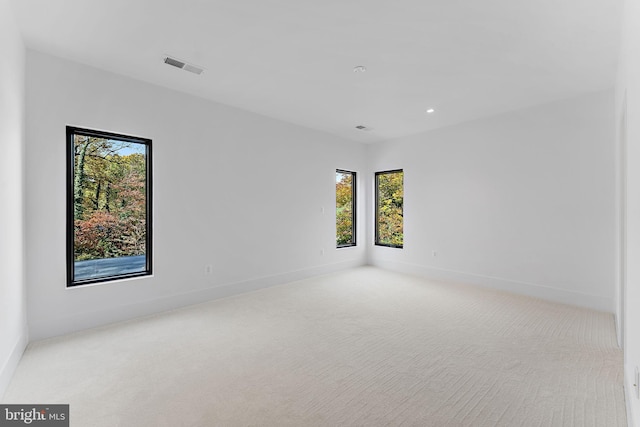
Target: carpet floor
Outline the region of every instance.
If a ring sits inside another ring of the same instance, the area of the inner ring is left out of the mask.
[[[71,426],[475,426],[626,426],[621,351],[616,344],[613,315],[475,287],[435,282],[370,267],[362,267],[48,340],[30,343],[3,399],[3,403],[69,403]]]

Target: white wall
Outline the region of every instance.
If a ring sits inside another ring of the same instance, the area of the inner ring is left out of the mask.
[[[3,57],[0,63],[0,154],[0,232],[0,396],[1,398],[27,342],[23,253],[24,230],[23,225],[23,202],[24,170],[23,166],[24,140],[24,86],[25,50],[19,32],[14,23],[8,0],[0,0],[0,51]]]
[[[640,265],[640,193],[640,130],[640,58],[637,53],[640,49],[640,4],[636,1],[626,0],[625,4],[622,42],[618,78],[616,86],[616,122],[619,140],[624,139],[626,133],[626,148],[621,146],[623,179],[626,183],[626,188],[619,202],[626,219],[626,228],[623,222],[621,229],[623,242],[627,250],[623,252],[624,278],[624,307],[623,311],[624,319],[625,387],[630,425],[640,426],[640,401],[638,397],[638,384],[634,379],[635,368],[640,367]],[[622,129],[626,105],[626,131]]]
[[[361,144],[246,112],[36,52],[27,51],[27,272],[29,328],[34,340],[102,324],[365,263],[365,246],[335,250],[335,168],[364,172],[365,150]],[[153,139],[154,243],[154,277],[66,290],[65,284],[65,125],[71,125],[145,137]],[[206,264],[214,265],[214,274],[205,276]],[[358,233],[364,242],[364,220]],[[365,213],[362,197],[359,212]],[[183,78],[196,78],[186,72]]]
[[[371,264],[441,279],[472,283],[583,306],[614,312],[615,268],[615,160],[613,118],[613,91],[606,91],[437,130],[372,146],[368,150],[370,173],[379,170],[403,168],[405,173],[404,249],[371,246],[369,260]]]

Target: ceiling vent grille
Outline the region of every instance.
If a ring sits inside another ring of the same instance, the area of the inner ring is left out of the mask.
[[[203,73],[204,69],[200,67],[190,64],[169,56],[165,56],[164,63],[193,73],[199,75]]]

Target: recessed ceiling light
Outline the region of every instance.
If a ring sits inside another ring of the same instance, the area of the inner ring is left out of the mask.
[[[426,113],[431,114],[435,112],[436,111],[432,108],[430,108],[426,110]]]
[[[358,73],[362,73],[366,72],[366,67],[361,65],[354,67],[353,72]]]

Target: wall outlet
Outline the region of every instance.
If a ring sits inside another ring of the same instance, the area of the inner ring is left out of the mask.
[[[213,274],[213,266],[211,265],[205,265],[204,270],[205,275],[208,275]]]

